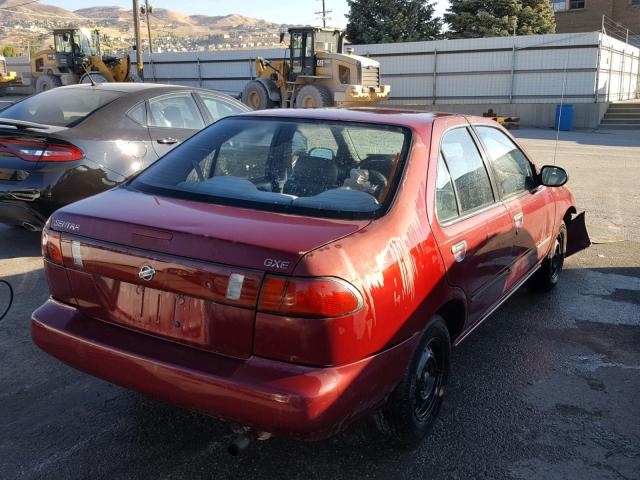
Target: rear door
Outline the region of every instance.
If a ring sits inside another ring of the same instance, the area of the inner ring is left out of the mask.
[[[162,156],[173,148],[205,127],[205,120],[190,90],[151,98],[147,101],[148,111],[147,121],[153,145],[158,156]]]
[[[476,322],[504,295],[508,267],[512,261],[512,227],[507,210],[494,193],[494,187],[476,141],[468,124],[463,118],[438,119],[434,125],[433,146],[438,155],[434,189],[435,217],[432,221],[432,228],[447,270],[447,280],[451,285],[461,288],[465,293],[468,303],[468,320],[471,324]]]
[[[550,246],[555,211],[553,199],[550,191],[547,187],[537,184],[534,167],[527,157],[509,136],[496,127],[484,125],[475,125],[475,129],[483,145],[493,171],[498,194],[509,211],[509,215],[513,224],[513,251],[514,263],[512,267],[511,281],[515,283],[532,269],[547,253]]]

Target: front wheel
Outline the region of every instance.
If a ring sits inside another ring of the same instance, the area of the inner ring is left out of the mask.
[[[295,108],[320,108],[329,107],[334,105],[334,97],[331,91],[327,87],[320,85],[304,85],[299,91],[296,97]]]
[[[424,439],[435,420],[440,409],[448,380],[451,348],[450,336],[443,319],[436,315],[424,332],[400,383],[393,392],[384,406],[376,413],[374,418],[380,431],[400,445],[407,447],[416,447]]]
[[[562,270],[566,254],[567,236],[566,224],[562,222],[552,247],[546,258],[544,259],[540,269],[536,272],[530,280],[529,285],[532,290],[539,292],[547,292],[554,288],[558,283],[560,274]]]

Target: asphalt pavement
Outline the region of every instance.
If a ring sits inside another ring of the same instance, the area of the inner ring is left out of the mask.
[[[9,314],[0,324],[0,479],[263,478],[411,478],[434,479],[480,478],[547,479],[640,479],[640,189],[640,134],[571,132],[562,134],[555,161],[568,169],[579,207],[586,210],[589,230],[597,244],[567,260],[558,289],[540,296],[524,289],[516,294],[454,352],[451,383],[439,418],[426,442],[415,451],[400,451],[389,446],[368,421],[363,421],[336,437],[321,442],[306,443],[280,438],[254,443],[238,458],[225,453],[231,436],[227,425],[199,414],[168,405],[78,372],[43,353],[30,341],[29,314],[47,298],[37,234],[0,226],[0,277],[12,283],[17,297]],[[515,133],[540,163],[553,163],[555,133],[545,130],[522,130]],[[0,285],[0,311],[7,298]]]

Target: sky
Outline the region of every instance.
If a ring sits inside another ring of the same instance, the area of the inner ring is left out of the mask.
[[[150,0],[150,4],[155,7],[166,8],[188,14],[223,15],[235,13],[272,21],[277,23],[304,24],[319,24],[319,19],[312,13],[322,9],[322,0],[213,0],[182,0],[178,2],[174,0]],[[119,6],[131,9],[132,0],[41,0],[42,3],[58,6],[70,10],[74,10],[94,6]],[[347,0],[326,0],[326,9],[332,10],[331,19],[327,24],[331,26],[342,27],[346,25],[345,15],[348,11]],[[436,6],[438,14],[442,13],[448,4],[448,0],[436,0]]]

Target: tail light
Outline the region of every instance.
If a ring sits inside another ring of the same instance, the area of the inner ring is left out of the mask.
[[[42,239],[41,244],[43,257],[52,262],[61,265],[63,264],[63,257],[61,245],[61,233],[44,228],[42,234]]]
[[[261,312],[286,316],[319,317],[323,318],[344,316],[355,312],[362,307],[362,297],[355,288],[345,281],[334,278],[289,278],[274,276],[267,276],[262,287],[258,308]]]
[[[5,151],[27,161],[35,161],[58,162],[79,160],[83,158],[84,154],[80,149],[72,145],[49,144],[43,142],[16,140],[0,140],[0,151]]]

